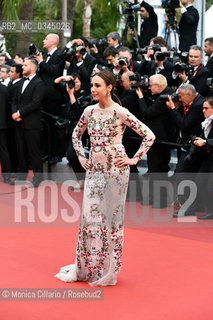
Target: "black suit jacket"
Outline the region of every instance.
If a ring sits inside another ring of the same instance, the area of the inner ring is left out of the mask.
[[[160,99],[160,94],[153,97],[155,98],[154,102],[149,105],[146,102],[144,98],[140,99],[139,100],[139,104],[140,116],[143,120],[142,121],[153,131],[156,136],[156,143],[157,141],[158,140],[162,140],[166,141],[170,140],[171,136],[172,126],[172,121],[170,116],[170,112],[166,106],[166,101]],[[174,91],[174,90],[168,87],[161,92],[161,94],[167,94],[171,95]]]
[[[149,18],[144,19],[144,20],[141,25],[140,36],[140,44],[141,48],[142,48],[150,44],[150,39],[156,36],[157,36],[158,30],[158,21],[156,13],[154,11],[153,7],[146,2],[142,0],[141,7],[143,7],[147,10],[149,14]]]
[[[194,100],[188,111],[184,116],[184,108],[182,104],[180,105],[178,109],[175,109],[171,110],[171,116],[174,120],[176,124],[178,131],[180,131],[181,132],[182,142],[183,143],[187,144],[191,138],[192,134],[194,136],[198,136],[202,133],[201,124],[201,123],[204,119],[203,113],[202,110],[204,99],[199,93],[196,98]]]
[[[155,74],[156,74],[156,68],[157,68],[156,64],[154,60],[149,61],[145,60],[143,60],[140,65],[139,73],[142,75],[148,75],[149,77]],[[157,73],[164,75],[167,79],[168,84],[169,86],[172,80],[173,65],[174,64],[167,59],[166,59],[164,63],[163,62],[164,68],[160,71]]]
[[[73,59],[75,60],[72,61],[67,73],[70,74],[74,73],[78,73],[80,76],[82,84],[82,89],[88,92],[90,91],[90,76],[96,63],[96,59],[87,53],[85,59],[84,57],[83,63],[79,66],[77,66],[77,60]]]
[[[182,51],[189,51],[190,46],[193,45],[197,44],[197,39],[196,35],[199,18],[199,14],[197,10],[194,6],[191,6],[187,8],[187,12],[183,13],[179,23],[179,30],[180,38],[179,49]]]
[[[209,72],[207,68],[202,65],[201,66],[197,68],[199,69],[195,76],[189,77],[190,84],[194,85],[194,88],[195,86],[197,92],[199,92],[202,96],[206,96],[208,91],[208,88],[206,84],[206,81],[209,76]]]
[[[208,69],[209,73],[209,77],[213,77],[213,57],[211,57],[208,61],[205,67]]]
[[[188,76],[189,84],[191,84],[195,87],[196,91],[202,95],[202,96],[206,96],[208,92],[208,88],[206,84],[206,81],[209,76],[209,72],[208,69],[201,64],[198,68],[198,71],[192,76],[189,71],[185,73]],[[181,85],[181,81],[178,76],[175,80],[172,80],[171,84],[178,87]]]
[[[21,93],[24,80],[19,81],[19,85],[17,90],[16,95],[12,101],[12,113],[19,111],[22,121],[18,122],[15,122],[17,126],[21,126],[25,129],[40,129],[41,125],[41,119],[40,110],[45,90],[45,86],[42,80],[35,76],[29,83],[25,89],[23,93]]]
[[[62,99],[62,95],[59,88],[54,82],[55,79],[63,75],[63,71],[65,63],[65,62],[61,55],[61,52],[58,48],[51,56],[48,62],[42,61],[39,65],[39,70],[38,72],[39,76],[43,81],[45,85],[45,99],[50,100],[60,100]]]
[[[6,129],[7,127],[7,123],[6,119],[7,113],[8,93],[7,87],[1,84],[0,85],[0,102],[1,106],[0,113],[0,130],[2,129]]]
[[[8,102],[7,117],[7,121],[8,127],[14,127],[15,125],[14,120],[12,118],[12,101],[16,95],[16,93],[18,89],[19,85],[19,81],[23,80],[22,79],[22,77],[20,80],[14,83],[11,80],[9,83],[7,87],[8,91]]]

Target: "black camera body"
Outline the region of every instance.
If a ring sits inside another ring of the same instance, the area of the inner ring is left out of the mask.
[[[88,106],[93,104],[94,103],[93,99],[94,98],[90,95],[86,96],[80,96],[77,100],[77,101],[81,106],[82,107],[84,108]]]
[[[136,88],[140,88],[139,87],[144,90],[148,90],[149,84],[150,86],[149,77],[146,75],[142,76],[138,73],[136,73],[134,74],[129,76],[130,81],[136,81],[135,83],[131,83],[131,87],[132,89]]]
[[[31,43],[29,46],[28,52],[29,56],[30,56],[34,55],[39,56],[40,52],[34,43]]]
[[[148,49],[152,49],[154,52],[154,53],[158,51],[159,53],[161,50],[161,46],[157,44],[154,44],[150,46],[151,45],[149,45],[143,48],[137,48],[136,50],[136,54],[147,54],[148,50]]]
[[[136,0],[133,2],[125,0],[124,1],[124,3],[127,4],[127,7],[124,9],[123,14],[132,14],[132,13],[140,11],[141,7],[140,8],[140,4],[138,4],[137,0]]]
[[[179,8],[179,0],[162,0],[162,4],[163,8],[168,9],[174,9]]]
[[[178,102],[179,101],[179,97],[177,93],[172,93],[174,94],[168,95],[169,94],[164,94],[160,95],[160,99],[163,100],[168,101],[169,97],[170,96],[172,96],[171,97],[173,101],[174,102]]]
[[[121,56],[121,57],[118,58],[118,62],[119,66],[129,65],[128,64],[128,62],[126,57]]]
[[[85,46],[80,46],[74,47],[69,45],[69,44],[67,45],[66,45],[62,52],[62,55],[65,60],[69,62],[72,62],[76,57],[76,51],[77,51],[81,52],[79,53],[83,55],[86,53],[86,49]]]
[[[173,54],[175,53],[172,51],[163,51],[165,52],[160,51],[156,51],[155,54],[155,58],[156,56],[157,61],[163,61],[167,58],[165,57],[169,57]]]
[[[94,46],[95,45],[100,53],[104,53],[103,52],[106,48],[108,46],[107,39],[105,38],[101,39],[93,39],[90,41],[88,43],[89,48],[93,48]]]
[[[187,64],[185,63],[176,63],[178,64],[174,65],[173,70],[175,73],[179,73],[185,71],[185,72],[188,71],[188,67],[189,68]]]
[[[75,81],[72,79],[68,81],[66,81],[66,83],[70,89],[73,89],[75,86]]]
[[[192,162],[194,154],[195,154],[198,148],[194,143],[195,139],[196,141],[197,136],[191,136],[190,141],[190,145],[191,145],[189,149],[188,153],[185,158],[185,161]]]

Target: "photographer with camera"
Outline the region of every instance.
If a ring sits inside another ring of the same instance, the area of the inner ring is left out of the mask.
[[[55,80],[55,84],[61,84],[66,87],[67,96],[66,99],[66,107],[65,111],[61,114],[61,118],[69,120],[68,134],[66,138],[66,142],[67,146],[66,155],[68,161],[76,175],[78,181],[78,185],[73,188],[78,189],[82,189],[84,184],[84,174],[85,172],[80,163],[73,147],[72,138],[72,134],[76,125],[78,122],[87,104],[84,103],[86,98],[86,92],[82,89],[80,76],[76,72],[75,74],[60,77]],[[86,145],[86,141],[87,137],[86,133],[84,133],[83,140],[83,144]]]
[[[65,60],[69,62],[70,64],[69,69],[68,67],[67,74],[69,75],[74,73],[78,73],[81,79],[82,83],[82,89],[86,91],[89,95],[90,91],[90,77],[94,67],[96,63],[97,63],[95,58],[91,56],[88,52],[89,47],[89,43],[87,39],[82,37],[79,39],[75,39],[68,43],[64,49],[62,50],[62,54]]]
[[[180,38],[179,46],[179,50],[182,51],[189,51],[189,49],[192,45],[196,45],[197,43],[197,38],[196,34],[199,20],[199,14],[197,10],[193,5],[194,0],[180,0],[180,4],[181,10],[182,15],[179,24],[179,40]]]
[[[59,36],[56,34],[48,34],[43,41],[43,48],[47,50],[47,55],[43,57],[43,55],[34,44],[31,44],[29,48],[29,55],[33,54],[39,65],[38,70],[38,74],[44,83],[45,87],[45,93],[43,101],[42,107],[44,111],[56,116],[59,116],[62,111],[63,97],[61,92],[54,82],[55,79],[63,74],[64,64],[64,60],[60,57],[61,51],[57,47],[59,43]],[[42,115],[43,119],[47,122],[50,127],[51,135],[51,159],[48,160],[52,163],[56,163],[61,161],[63,156],[61,148],[60,139],[56,130],[54,122],[50,117]],[[47,159],[48,142],[47,140],[48,136],[44,127],[43,136],[43,160]]]
[[[140,117],[138,99],[135,89],[132,89],[132,84],[135,83],[135,80],[131,80],[132,75],[134,78],[134,73],[130,71],[122,73],[120,77],[120,87],[124,90],[121,92],[119,92],[118,96],[122,104],[122,106],[126,108],[140,120]],[[128,157],[133,157],[141,143],[141,139],[138,139],[138,136],[133,130],[128,127],[125,130],[123,137],[123,144],[127,153]],[[130,166],[130,181],[136,182],[136,190],[135,199],[131,199],[130,192],[130,185],[127,192],[127,196],[126,201],[141,201],[142,194],[138,174],[138,170],[136,165]],[[136,137],[137,139],[133,139]]]
[[[118,64],[116,57],[117,58],[119,57],[118,52],[118,51],[115,47],[111,46],[109,46],[104,50],[103,55],[104,60],[105,58],[105,64],[101,63],[101,65],[103,65],[107,66],[110,71],[116,74],[119,73],[120,70]]]
[[[207,214],[203,216],[197,217],[200,219],[213,219],[212,193],[213,187],[212,183],[213,163],[213,97],[208,97],[203,104],[203,112],[205,119],[201,124],[200,129],[199,135],[194,135],[191,140],[191,146],[186,157],[184,162],[188,167],[194,174],[190,176],[194,180],[197,187],[197,192],[195,201],[188,207],[186,213],[185,211],[184,216],[191,216],[195,215],[195,211],[203,211],[207,206]],[[182,216],[183,214],[180,208],[179,212],[175,213],[173,217]],[[182,177],[186,179],[186,176]]]
[[[206,84],[206,81],[208,77],[209,73],[208,69],[202,64],[202,48],[198,46],[194,45],[190,47],[188,60],[188,64],[183,63],[179,65],[177,63],[174,67],[174,70],[172,75],[173,79],[174,79],[172,83],[178,87],[188,83],[194,86],[197,92],[199,92],[201,95],[206,96],[208,91],[208,88]]]
[[[172,61],[167,58],[170,57],[171,52],[167,51],[166,47],[161,45],[151,44],[147,49],[147,53],[148,51],[150,55],[150,51],[151,51],[152,57],[154,59],[148,60],[144,59],[141,63],[140,66],[139,71],[141,75],[148,75],[149,77],[155,74],[161,74],[166,77],[169,86],[172,82],[172,76],[173,68],[174,66]]]
[[[181,143],[186,145],[186,147],[181,149],[178,162],[176,169],[176,181],[177,185],[182,180],[186,179],[186,173],[189,180],[194,180],[195,174],[199,168],[201,159],[198,157],[196,157],[196,161],[191,161],[194,156],[194,148],[187,147],[187,144],[195,137],[200,135],[202,131],[201,128],[201,123],[203,119],[203,114],[202,110],[204,99],[196,90],[194,86],[190,84],[185,84],[179,88],[178,92],[179,102],[177,108],[170,96],[166,104],[167,108],[171,111],[171,116],[175,123],[177,127],[177,131],[179,132],[179,140]],[[186,195],[179,200],[185,201]],[[174,217],[178,217],[178,213],[174,213]]]
[[[169,165],[170,159],[170,150],[169,146],[159,143],[162,141],[170,141],[172,133],[173,127],[172,120],[170,115],[170,111],[166,108],[166,99],[161,99],[161,95],[172,95],[175,91],[168,86],[166,78],[160,74],[150,76],[149,87],[152,95],[152,99],[147,100],[146,93],[144,96],[144,89],[138,88],[136,90],[139,100],[140,119],[142,119],[145,124],[149,126],[156,136],[156,140],[148,152],[147,155],[148,172],[152,180],[157,178],[152,175],[154,173],[158,173],[158,178],[163,180],[168,178],[168,172],[170,169]],[[166,207],[167,205],[166,199],[162,197],[160,207]],[[153,196],[154,198],[152,187],[151,185],[150,204],[154,201]],[[152,206],[156,207],[155,202]]]
[[[129,71],[136,72],[139,70],[140,66],[140,65],[136,60],[135,62],[132,58],[132,55],[130,49],[127,47],[123,46],[118,50],[118,54],[120,58],[123,57],[125,57],[127,61],[127,63],[126,64]]]

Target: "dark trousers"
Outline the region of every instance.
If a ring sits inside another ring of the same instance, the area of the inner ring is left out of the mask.
[[[42,160],[41,156],[40,137],[40,133],[41,135],[40,129],[28,130],[24,129],[21,127],[17,127],[15,131],[16,135],[17,150],[18,160],[18,173],[22,174],[23,179],[26,178],[28,172],[29,164],[29,162],[31,166],[34,173],[34,179],[38,179],[41,180],[41,174],[43,170]]]
[[[167,173],[170,169],[169,165],[170,159],[170,149],[168,146],[157,143],[152,145],[147,154],[147,158],[148,170],[149,173],[153,173],[153,172],[157,173],[162,172]]]
[[[1,129],[0,132],[0,159],[2,171],[2,176],[5,177],[6,177],[7,173],[11,173],[11,163],[9,154],[7,145],[6,130],[7,129]]]

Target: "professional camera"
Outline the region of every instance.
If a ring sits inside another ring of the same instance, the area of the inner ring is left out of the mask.
[[[174,9],[179,8],[179,0],[162,0],[162,4],[163,8],[168,9]]]
[[[140,4],[138,4],[137,0],[136,0],[133,2],[125,0],[124,1],[124,3],[128,5],[127,6],[124,10],[123,13],[126,14],[133,14],[131,13],[136,12],[140,11],[141,7]]]
[[[83,55],[86,53],[86,50],[85,46],[72,46],[71,43],[68,43],[65,47],[62,52],[62,55],[65,60],[69,62],[73,61],[73,60],[76,56],[76,51],[77,51],[81,52],[79,53]]]
[[[174,93],[170,95],[167,94],[164,94],[160,95],[160,99],[163,100],[168,101],[169,100],[169,96],[171,96],[171,97],[173,101],[174,102],[178,102],[179,100],[178,94],[176,93]]]
[[[131,89],[140,87],[142,89],[143,89],[147,90],[150,84],[149,81],[149,77],[146,75],[142,76],[138,73],[136,73],[134,74],[129,76],[130,81],[136,81],[135,83],[131,83]]]
[[[197,137],[195,136],[191,136],[190,140],[190,144],[191,146],[188,153],[185,158],[185,161],[192,162],[194,154],[196,153],[198,147],[195,144],[194,146],[194,141],[195,141]]]
[[[182,64],[183,63],[188,64],[189,52],[184,51],[179,54]]]
[[[68,81],[66,81],[66,83],[70,89],[73,89],[75,86],[75,81],[72,79]]]
[[[90,95],[86,96],[80,96],[77,100],[77,101],[80,105],[83,109],[84,108],[88,106],[93,104],[94,100],[93,102],[93,97]]]
[[[127,58],[122,56],[118,58],[118,62],[119,66],[123,66],[128,64]]]
[[[136,50],[136,54],[147,54],[148,50],[148,49],[152,49],[154,52],[161,51],[161,47],[162,46],[155,44],[151,45],[151,46],[149,45],[143,48],[137,48]]]
[[[164,61],[166,57],[170,57],[172,53],[173,54],[175,52],[171,51],[167,51],[161,52],[162,51],[157,51],[156,53],[155,51],[155,56],[158,62],[159,61]]]
[[[29,46],[28,52],[29,56],[30,56],[34,55],[39,56],[40,53],[38,49],[34,43],[31,43]]]
[[[206,83],[207,86],[209,87],[213,86],[213,78],[207,78]]]
[[[179,73],[185,71],[187,71],[189,67],[188,66],[186,63],[176,63],[178,64],[174,65],[173,70],[175,73]]]
[[[105,38],[101,39],[93,39],[90,41],[88,43],[89,48],[93,48],[94,46],[94,44],[97,48],[100,54],[102,54],[104,50],[105,50],[108,45],[107,40],[108,39]]]

